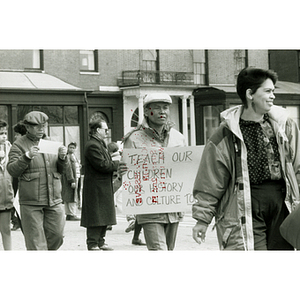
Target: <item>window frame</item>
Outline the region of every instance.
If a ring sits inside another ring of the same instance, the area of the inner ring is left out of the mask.
[[[24,65],[24,71],[43,71],[44,69],[44,50],[40,49],[30,49],[28,50],[32,51],[32,55],[34,55],[34,51],[36,51],[37,50],[39,54],[39,67],[37,68],[33,67],[35,66],[29,67],[25,67]]]
[[[96,49],[93,50],[89,49],[81,49],[83,50],[79,50],[80,64],[79,63],[80,67],[80,73],[97,73],[99,72],[98,67],[98,50]],[[83,70],[82,67],[81,56],[80,58],[81,54],[81,51],[91,51],[93,52],[94,64],[94,69],[92,70]]]

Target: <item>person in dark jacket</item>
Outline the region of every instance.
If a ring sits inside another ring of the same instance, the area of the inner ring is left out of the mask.
[[[6,121],[0,119],[0,231],[4,250],[12,250],[11,232],[10,225],[10,221],[11,211],[13,207],[14,198],[13,191],[12,182],[12,178],[7,171],[8,154],[10,150],[11,145],[7,138],[7,128],[8,126]]]
[[[69,167],[63,175],[62,173],[62,196],[64,204],[66,216],[66,221],[78,221],[81,219],[77,217],[77,212],[78,190],[77,192],[78,184],[78,180],[80,177],[80,165],[77,160],[75,156],[74,152],[76,148],[77,144],[72,142],[68,146],[68,154]]]
[[[81,226],[86,228],[87,240],[87,250],[114,250],[105,243],[105,237],[108,224],[109,225],[116,225],[116,216],[114,203],[113,184],[113,173],[118,169],[119,161],[113,161],[107,149],[104,139],[106,137],[108,130],[107,123],[103,120],[99,119],[89,123],[90,131],[90,140],[86,143],[84,152],[85,164],[85,170],[83,188],[83,193],[81,219]]]
[[[23,231],[27,250],[56,250],[63,244],[63,234],[65,222],[61,193],[61,174],[68,165],[67,150],[66,146],[61,146],[58,150],[58,154],[39,153],[38,143],[45,135],[48,123],[48,117],[45,113],[38,111],[32,111],[25,116],[23,121],[27,130],[27,134],[19,138],[14,142],[9,153],[9,159],[7,169],[11,176],[19,178],[19,200]]]
[[[13,226],[11,230],[14,231],[19,230],[17,229],[21,228],[21,222],[20,217],[17,212],[14,206],[12,209],[11,218],[11,222]],[[15,140],[22,136],[26,134],[27,130],[25,126],[22,121],[21,121],[16,124],[15,124],[13,128],[14,130],[14,138]],[[14,195],[16,198],[18,187],[18,178],[13,178],[13,183]]]

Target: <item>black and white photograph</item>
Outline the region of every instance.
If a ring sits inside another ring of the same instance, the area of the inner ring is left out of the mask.
[[[299,261],[297,253],[300,248],[300,44],[296,34],[290,41],[281,25],[275,28],[264,19],[270,12],[249,13],[238,17],[239,11],[222,19],[227,4],[221,3],[211,18],[202,18],[203,10],[196,10],[189,0],[182,12],[177,3],[167,5],[170,14],[174,5],[176,16],[165,18],[155,1],[134,12],[131,5],[123,3],[116,7],[99,5],[99,13],[93,12],[92,0],[77,6],[73,16],[70,1],[59,9],[59,2],[46,3],[52,15],[44,18],[39,12],[27,23],[18,12],[11,35],[8,31],[0,45],[0,250],[11,281],[9,285],[17,285],[21,277],[24,296],[38,300],[43,292],[46,299],[101,297],[133,299],[177,299],[203,296],[218,299],[233,277],[238,286],[250,279],[253,286],[267,282],[263,289],[255,289],[248,294],[238,288],[224,299],[251,299],[260,293],[263,298],[282,299],[293,291],[269,290],[266,286],[287,284],[285,267]],[[43,278],[61,286],[48,293],[42,288]],[[39,288],[36,294],[28,290],[31,276],[36,276]],[[262,274],[270,273],[276,278],[272,282]],[[125,12],[125,7],[129,9],[127,19],[117,13]],[[2,23],[7,25],[14,21],[6,17]],[[243,29],[244,23],[252,23],[248,27]],[[212,297],[207,290],[215,290]],[[224,19],[230,20],[223,26]]]

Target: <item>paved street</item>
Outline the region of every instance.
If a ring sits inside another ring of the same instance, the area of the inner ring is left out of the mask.
[[[201,251],[210,250],[218,250],[218,246],[216,236],[216,232],[211,230],[212,226],[208,228],[206,240],[205,244],[198,245],[192,238],[192,228],[195,224],[195,220],[188,213],[184,218],[182,222],[180,222],[175,250],[197,250]],[[128,224],[124,215],[117,215],[117,225],[113,226],[113,231],[107,231],[106,238],[106,243],[116,251],[147,251],[146,246],[136,246],[131,244],[131,240],[134,232],[125,233],[125,230]],[[79,226],[80,221],[66,221],[64,243],[59,251],[68,250],[75,250],[86,251],[86,243],[85,245],[86,235],[85,228]],[[24,240],[22,233],[20,229],[16,231],[12,231],[12,244],[13,250],[26,250]],[[1,241],[0,249],[3,250],[2,243]],[[144,240],[143,233],[140,237]]]

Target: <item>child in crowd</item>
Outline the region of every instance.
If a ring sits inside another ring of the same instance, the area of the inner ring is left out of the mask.
[[[13,205],[14,193],[12,183],[12,178],[9,174],[7,170],[8,154],[10,150],[11,146],[10,142],[7,139],[7,124],[4,120],[0,120],[0,192],[0,229],[2,240],[4,250],[12,250],[11,235],[11,226],[10,228],[11,212]]]

